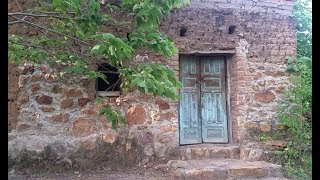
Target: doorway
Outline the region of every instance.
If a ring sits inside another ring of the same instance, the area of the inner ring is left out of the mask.
[[[180,56],[180,80],[182,84],[182,88],[180,90],[180,94],[182,97],[179,103],[179,140],[181,145],[189,144],[208,143],[228,143],[228,126],[226,92],[227,88],[226,77],[226,61],[224,56]]]

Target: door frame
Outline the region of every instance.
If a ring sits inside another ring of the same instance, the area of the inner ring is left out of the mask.
[[[226,143],[209,143],[207,142],[197,143],[193,145],[200,144],[233,144],[233,129],[231,115],[231,111],[230,102],[231,104],[230,96],[231,98],[230,91],[230,68],[231,63],[230,63],[233,53],[219,53],[215,54],[209,53],[181,53],[180,52],[178,62],[179,60],[179,80],[181,83],[181,72],[182,68],[181,67],[182,63],[181,62],[182,58],[180,57],[191,57],[196,59],[200,62],[201,57],[215,57],[219,56],[220,57],[222,56],[224,60],[225,65],[224,66],[226,73],[225,71],[226,91],[226,114],[227,122],[228,142]],[[179,134],[178,132],[179,138],[179,145],[182,146],[187,145],[189,144],[181,144],[180,141],[180,100],[178,103],[178,118]],[[181,89],[179,89],[179,94],[181,94]],[[200,73],[197,75],[199,76],[202,74]]]

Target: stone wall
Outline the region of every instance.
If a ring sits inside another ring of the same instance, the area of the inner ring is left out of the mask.
[[[94,81],[82,79],[78,82],[64,82],[57,80],[53,70],[48,65],[44,64],[36,68],[26,63],[22,68],[22,73],[13,70],[13,66],[9,66],[9,78],[18,77],[20,86],[19,93],[11,93],[15,88],[9,89],[9,101],[13,100],[19,109],[9,112],[9,124],[17,124],[9,129],[9,166],[21,164],[27,167],[31,162],[41,164],[37,159],[46,159],[55,164],[59,164],[65,167],[86,167],[101,162],[115,166],[138,162],[142,164],[174,158],[179,147],[178,102],[165,99],[146,94],[140,94],[136,91],[124,92],[117,98],[106,98],[105,102],[119,109],[125,116],[128,122],[128,126],[113,130],[105,117],[98,116],[99,105],[94,102]],[[274,2],[260,1],[256,4],[252,1],[237,1],[207,0],[205,1],[192,1],[191,6],[186,6],[181,9],[175,10],[165,18],[161,25],[161,30],[173,38],[180,52],[236,52],[228,55],[228,62],[230,98],[230,114],[228,118],[232,123],[232,144],[239,144],[252,140],[250,131],[267,132],[278,128],[275,111],[277,100],[281,99],[284,91],[289,85],[288,77],[285,71],[285,56],[294,56],[296,48],[294,25],[289,16],[292,5],[292,1],[281,1],[277,4]],[[164,64],[173,68],[179,76],[179,54],[167,58],[147,52],[141,51],[140,55],[132,59],[132,65],[144,61]],[[184,26],[187,30],[185,36],[180,38],[180,29]],[[229,32],[230,25],[234,27],[234,32]],[[8,81],[13,84],[18,81]]]

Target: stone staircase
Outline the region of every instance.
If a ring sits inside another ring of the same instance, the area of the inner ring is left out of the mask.
[[[282,166],[262,161],[256,161],[240,160],[240,150],[239,146],[231,145],[225,145],[203,144],[201,145],[189,145],[180,147],[180,151],[179,160],[170,160],[165,166],[172,171],[172,179],[181,180],[197,180],[242,179],[275,179],[287,179],[284,178]]]

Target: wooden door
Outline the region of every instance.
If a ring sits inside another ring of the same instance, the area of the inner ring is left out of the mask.
[[[201,116],[202,132],[202,136],[203,142],[224,143],[228,143],[228,135],[226,109],[226,87],[224,57],[204,57],[200,59],[201,65],[201,75],[200,79],[201,85],[201,100],[200,98],[201,106]]]
[[[201,130],[201,125],[199,112],[199,108],[200,86],[198,82],[199,76],[199,62],[196,58],[186,57],[181,60],[181,71],[180,79],[182,86],[180,93],[182,97],[180,101],[180,106],[179,115],[180,119],[179,123],[180,127],[180,144],[189,144],[202,143]]]
[[[180,91],[182,98],[179,103],[179,126],[180,144],[193,144],[206,142],[209,143],[227,143],[228,141],[227,119],[226,112],[226,95],[225,62],[223,57],[205,57],[183,56],[180,62],[180,80],[182,84]]]

